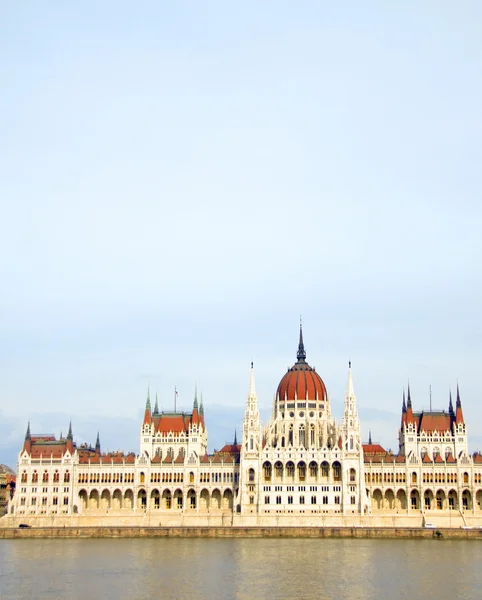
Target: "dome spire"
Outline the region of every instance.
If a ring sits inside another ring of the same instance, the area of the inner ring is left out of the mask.
[[[301,316],[300,319],[300,326],[299,343],[298,347],[297,358],[298,362],[305,362],[306,356],[306,354],[304,346],[302,329],[302,325]]]

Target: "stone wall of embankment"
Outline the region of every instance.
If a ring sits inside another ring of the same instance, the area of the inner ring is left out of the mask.
[[[153,527],[34,527],[30,528],[6,528],[0,529],[0,539],[8,539],[71,538],[149,538],[158,537],[261,538],[279,537],[316,538],[327,538],[418,539],[469,539],[482,540],[482,529],[463,529],[388,528],[332,527]]]

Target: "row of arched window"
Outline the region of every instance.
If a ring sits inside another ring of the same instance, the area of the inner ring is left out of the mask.
[[[39,483],[39,474],[37,470],[34,470],[31,476],[31,483]],[[46,469],[42,475],[41,483],[49,483],[49,473]],[[54,483],[60,482],[60,474],[58,470],[54,471],[52,479]],[[28,473],[24,470],[21,475],[21,483],[28,483]],[[70,472],[65,470],[63,478],[64,483],[70,483]]]

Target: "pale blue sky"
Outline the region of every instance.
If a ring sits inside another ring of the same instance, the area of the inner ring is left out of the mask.
[[[295,357],[299,315],[303,315],[308,360],[317,367],[334,402],[344,399],[348,358],[353,361],[355,388],[360,408],[368,412],[362,430],[395,449],[402,390],[410,378],[414,409],[428,408],[430,384],[434,407],[445,409],[458,378],[473,448],[482,447],[482,414],[479,378],[482,356],[481,302],[482,225],[482,4],[478,2],[180,2],[3,2],[0,17],[0,285],[0,409],[5,423],[16,423],[7,442],[17,448],[29,417],[33,429],[49,427],[38,415],[53,413],[75,418],[93,423],[78,433],[94,442],[96,430],[115,439],[115,427],[108,417],[139,419],[148,382],[158,391],[162,408],[170,408],[176,385],[182,407],[190,408],[195,384],[203,390],[209,426],[209,404],[238,408],[245,402],[250,360],[255,361],[259,403],[267,415],[279,380]],[[210,429],[211,448],[241,425],[239,421]]]

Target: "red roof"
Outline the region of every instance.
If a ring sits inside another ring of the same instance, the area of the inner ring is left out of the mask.
[[[376,444],[362,444],[363,451],[365,456],[374,456],[376,455],[383,456],[387,454],[387,452],[380,444],[374,443]]]

